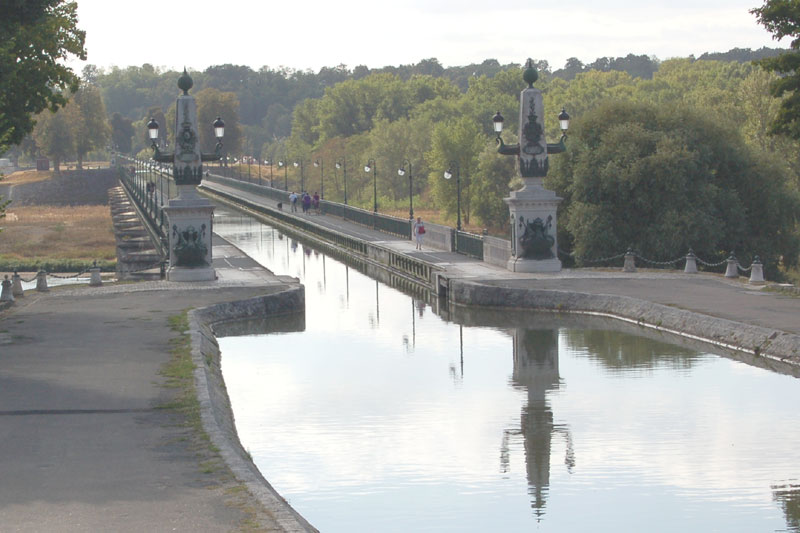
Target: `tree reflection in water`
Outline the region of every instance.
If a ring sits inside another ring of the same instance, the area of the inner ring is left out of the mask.
[[[771,487],[773,491],[773,499],[780,504],[785,515],[788,531],[796,532],[800,532],[800,485],[796,484],[786,484],[782,485],[774,485]]]
[[[658,342],[650,338],[640,337],[632,335],[620,335],[617,331],[593,329],[566,329],[565,334],[567,345],[578,354],[583,354],[599,362],[610,371],[623,371],[655,368],[659,366],[677,369],[692,369],[693,362],[701,355],[696,351],[671,344]]]

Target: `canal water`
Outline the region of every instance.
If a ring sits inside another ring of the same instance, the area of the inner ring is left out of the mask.
[[[569,319],[510,311],[499,315],[470,309],[445,309],[423,293],[410,295],[369,278],[354,265],[338,261],[255,220],[220,208],[215,217],[215,230],[273,272],[298,277],[306,287],[306,313],[296,323],[282,324],[283,332],[221,337],[222,367],[241,440],[266,478],[300,513],[323,532],[566,532],[570,531],[727,532],[800,531],[800,383],[797,379],[751,366],[614,322]]]

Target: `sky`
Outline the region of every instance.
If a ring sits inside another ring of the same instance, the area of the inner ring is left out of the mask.
[[[260,68],[264,66],[318,71],[322,67],[366,65],[371,68],[412,63],[435,57],[445,67],[460,66],[495,58],[502,63],[523,63],[527,57],[547,60],[553,68],[561,68],[570,56],[589,64],[597,58],[644,54],[662,59],[727,51],[732,48],[788,47],[788,40],[777,43],[748,10],[762,5],[764,0],[564,0],[560,2],[536,0],[396,0],[388,2],[357,0],[321,1],[194,0],[186,3],[173,0],[78,0],[79,27],[86,31],[87,63],[106,68],[150,64],[157,67],[202,70],[210,66],[228,63]],[[70,65],[80,71],[85,63],[74,60]]]

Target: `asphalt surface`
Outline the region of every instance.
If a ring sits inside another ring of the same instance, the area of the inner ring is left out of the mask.
[[[197,442],[179,414],[158,407],[172,400],[176,391],[166,386],[161,370],[170,358],[171,340],[177,337],[167,319],[189,308],[252,297],[282,287],[281,282],[251,260],[238,256],[236,248],[216,241],[214,251],[219,281],[194,284],[155,282],[84,287],[59,287],[47,293],[28,291],[0,316],[0,531],[28,532],[149,531],[232,531],[243,525],[262,531],[281,531],[264,509],[246,493],[236,489],[237,485],[207,446]]]

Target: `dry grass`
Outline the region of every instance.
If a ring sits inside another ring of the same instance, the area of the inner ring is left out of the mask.
[[[53,171],[46,171],[27,170],[23,171],[18,171],[3,177],[0,184],[6,186],[15,185],[19,185],[44,181],[50,179],[54,173]]]
[[[6,218],[1,221],[4,230],[0,233],[0,257],[7,261],[30,262],[34,260],[48,260],[52,261],[71,260],[114,260],[116,252],[116,247],[109,206],[79,206],[73,207],[31,206],[8,209]]]

